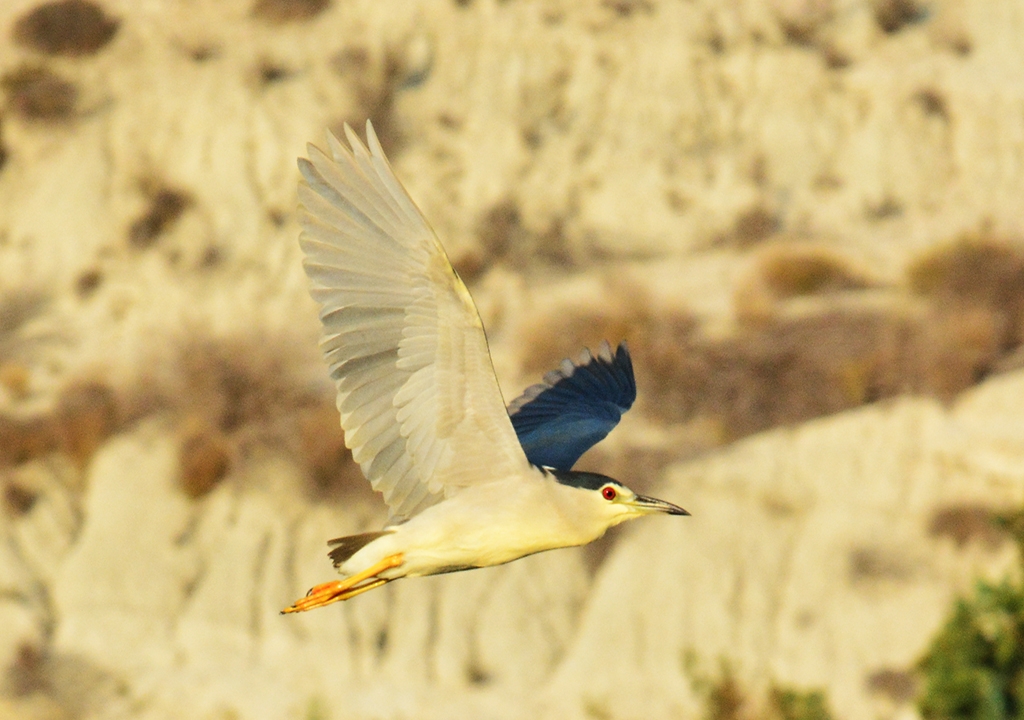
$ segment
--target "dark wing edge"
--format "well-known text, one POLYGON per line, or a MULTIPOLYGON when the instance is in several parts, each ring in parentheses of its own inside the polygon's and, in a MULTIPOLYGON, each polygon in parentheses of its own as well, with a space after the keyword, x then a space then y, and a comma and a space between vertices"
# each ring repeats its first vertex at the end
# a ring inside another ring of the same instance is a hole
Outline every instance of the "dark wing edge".
POLYGON ((618 423, 623 413, 631 407, 636 398, 636 387, 631 358, 626 342, 620 343, 614 354, 608 342, 603 340, 596 355, 585 348, 575 360, 564 359, 558 368, 545 374, 542 382, 529 387, 509 405, 508 411, 521 445, 531 464, 569 471, 582 454, 606 436, 618 423))

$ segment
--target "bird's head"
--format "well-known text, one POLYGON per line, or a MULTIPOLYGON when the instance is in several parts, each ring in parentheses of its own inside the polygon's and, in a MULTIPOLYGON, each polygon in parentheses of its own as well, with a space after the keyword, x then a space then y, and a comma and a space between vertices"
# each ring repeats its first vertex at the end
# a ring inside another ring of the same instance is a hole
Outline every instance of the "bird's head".
POLYGON ((629 519, 653 513, 687 516, 691 514, 684 509, 669 502, 636 493, 615 479, 596 473, 573 471, 552 470, 551 473, 560 484, 578 489, 584 493, 577 496, 578 511, 599 522, 603 522, 605 528, 611 527, 629 519))

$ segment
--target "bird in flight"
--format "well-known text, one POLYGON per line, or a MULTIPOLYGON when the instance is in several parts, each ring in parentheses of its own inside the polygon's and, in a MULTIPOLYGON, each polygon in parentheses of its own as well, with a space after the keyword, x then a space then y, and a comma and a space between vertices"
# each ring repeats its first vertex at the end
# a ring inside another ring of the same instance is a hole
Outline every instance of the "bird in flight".
POLYGON ((282 613, 301 612, 351 598, 399 578, 431 575, 503 564, 540 551, 588 544, 622 521, 653 513, 690 514, 676 505, 636 493, 609 476, 571 470, 578 458, 612 429, 637 397, 632 365, 625 342, 614 353, 605 341, 595 356, 585 349, 575 361, 566 360, 506 408, 492 366, 484 328, 470 294, 452 266, 440 242, 392 170, 369 121, 366 146, 346 124, 347 146, 328 134, 329 155, 310 144, 309 159, 300 159, 300 243, 323 327, 321 349, 337 388, 337 402, 346 443, 374 489, 382 494, 391 514, 384 529, 331 540, 329 556, 343 579, 317 585, 282 613))

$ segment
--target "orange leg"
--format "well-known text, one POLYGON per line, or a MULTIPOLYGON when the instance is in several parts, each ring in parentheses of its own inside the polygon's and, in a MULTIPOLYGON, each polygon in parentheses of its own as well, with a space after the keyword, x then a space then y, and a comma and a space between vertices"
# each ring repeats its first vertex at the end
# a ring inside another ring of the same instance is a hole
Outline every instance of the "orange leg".
POLYGON ((334 602, 346 600, 387 583, 389 579, 375 577, 382 572, 400 566, 403 562, 403 557, 401 553, 388 556, 368 569, 342 580, 329 582, 315 586, 305 596, 280 612, 284 614, 306 611, 327 605, 334 602))

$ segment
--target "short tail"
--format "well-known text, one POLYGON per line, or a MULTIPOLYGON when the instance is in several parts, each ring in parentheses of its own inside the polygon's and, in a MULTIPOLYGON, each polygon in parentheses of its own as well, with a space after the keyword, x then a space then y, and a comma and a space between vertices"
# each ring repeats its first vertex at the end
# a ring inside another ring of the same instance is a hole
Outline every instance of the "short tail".
POLYGON ((382 530, 384 531, 371 532, 337 538, 328 541, 328 545, 334 548, 328 554, 336 568, 340 566, 362 548, 380 537, 391 534, 394 530, 382 530))

